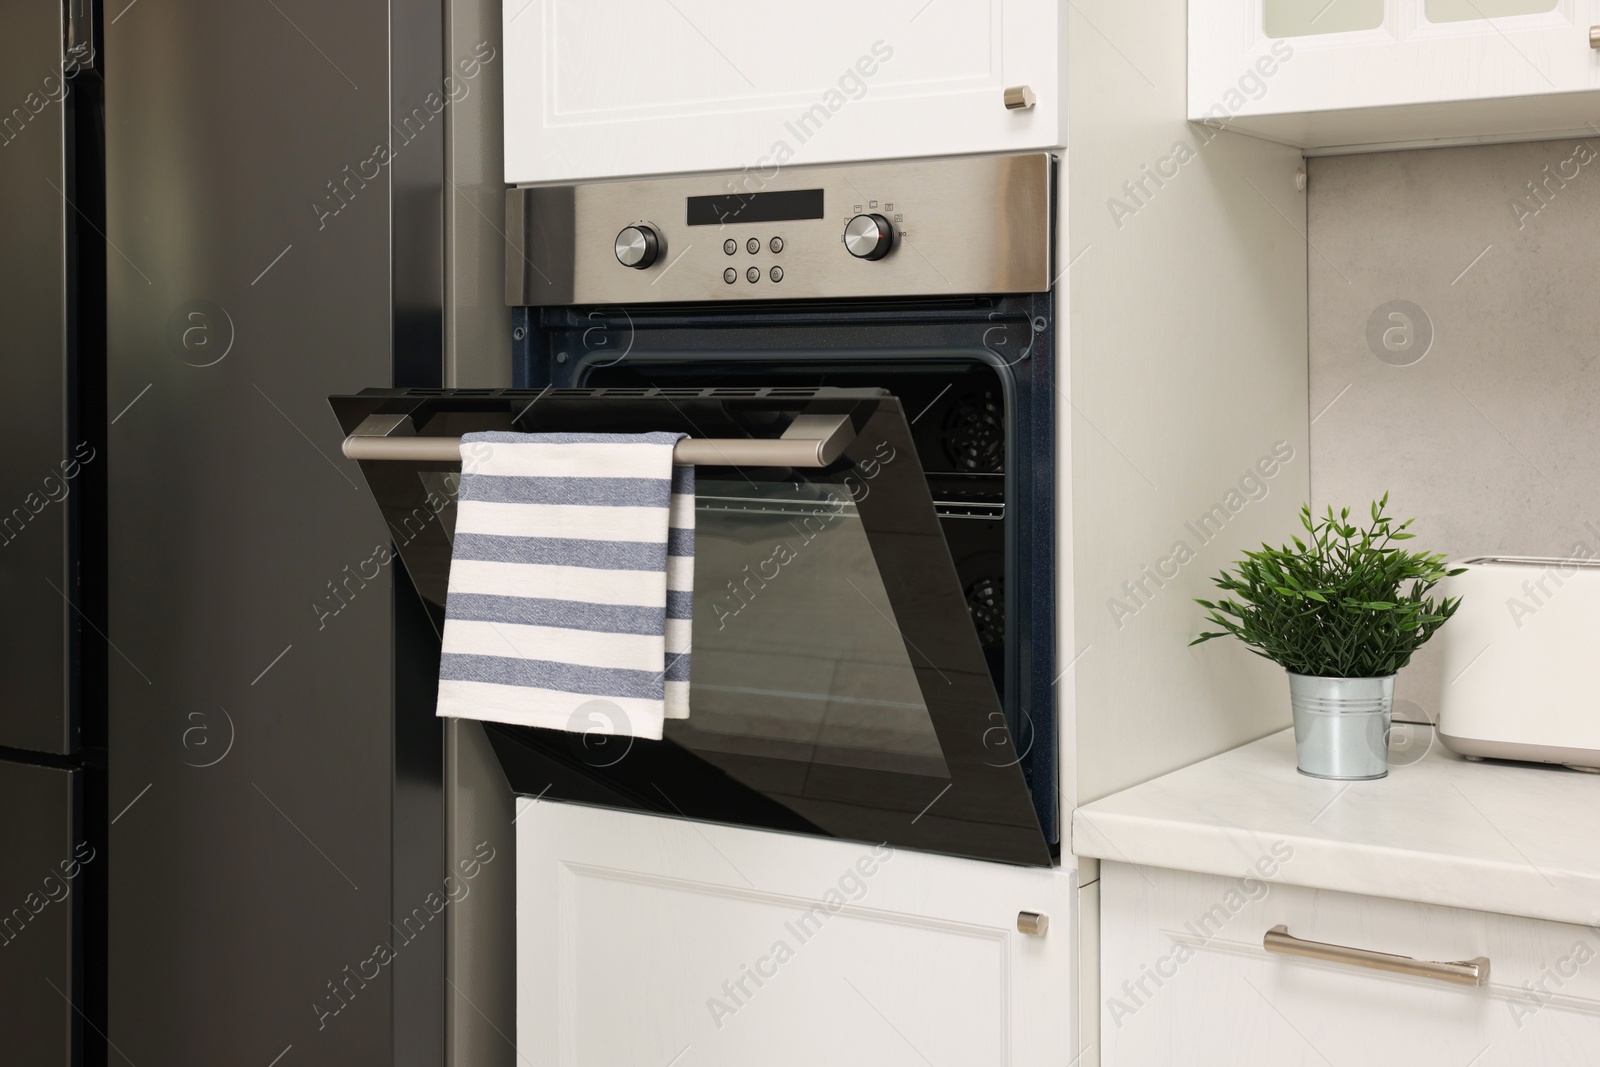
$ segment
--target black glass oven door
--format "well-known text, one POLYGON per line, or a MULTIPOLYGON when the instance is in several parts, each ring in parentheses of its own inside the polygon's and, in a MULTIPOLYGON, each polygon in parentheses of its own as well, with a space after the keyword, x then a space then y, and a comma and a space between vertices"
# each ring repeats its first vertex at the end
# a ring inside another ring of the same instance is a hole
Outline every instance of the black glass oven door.
POLYGON ((628 432, 671 430, 720 443, 714 461, 696 465, 696 565, 689 719, 668 721, 661 742, 492 724, 488 729, 515 790, 553 797, 1044 866, 1052 861, 1002 713, 1001 702, 900 404, 882 390, 809 388, 679 389, 626 388, 529 391, 381 391, 331 399, 346 434, 364 434, 361 468, 393 534, 401 559, 438 629, 443 623, 459 464, 440 457, 461 434, 481 430, 628 432), (764 465, 768 442, 804 437, 803 428, 841 426, 842 453, 826 465, 764 465))

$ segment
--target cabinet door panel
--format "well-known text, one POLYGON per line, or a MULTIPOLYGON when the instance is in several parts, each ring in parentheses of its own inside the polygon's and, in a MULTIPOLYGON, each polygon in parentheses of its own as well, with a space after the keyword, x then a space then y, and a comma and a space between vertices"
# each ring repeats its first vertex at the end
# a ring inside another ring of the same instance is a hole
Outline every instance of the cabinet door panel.
POLYGON ((1385 0, 1347 0, 1343 3, 1330 4, 1325 0, 1262 0, 1262 28, 1266 36, 1273 38, 1306 36, 1374 29, 1383 24, 1385 0))
POLYGON ((927 1062, 1060 1065, 1074 1061, 1074 873, 1022 868, 525 799, 518 813, 518 1047, 525 1062, 576 1067, 673 1061, 710 1065, 919 1065, 927 1062), (1018 933, 1017 912, 1043 911, 1056 921, 1042 938, 1018 933))
POLYGON ((754 181, 789 164, 1052 147, 1057 143, 1059 13, 1047 0, 989 0, 983 3, 929 4, 924 0, 865 5, 848 0, 819 0, 803 5, 729 6, 706 0, 640 6, 621 0, 554 0, 525 6, 513 0, 505 8, 506 178, 511 184, 649 173, 748 168, 754 181), (1039 101, 1031 110, 1006 110, 1004 89, 1029 84, 1039 101))
POLYGON ((1102 867, 1102 1046, 1104 1067, 1193 1065, 1366 1063, 1375 1065, 1585 1063, 1600 1040, 1600 934, 1586 927, 1267 883, 1106 863, 1102 867), (1296 938, 1434 961, 1490 959, 1487 986, 1474 987, 1264 952, 1261 936, 1280 923, 1296 938))
POLYGON ((1551 12, 1558 6, 1559 0, 1426 0, 1425 13, 1427 20, 1432 23, 1463 22, 1551 12))

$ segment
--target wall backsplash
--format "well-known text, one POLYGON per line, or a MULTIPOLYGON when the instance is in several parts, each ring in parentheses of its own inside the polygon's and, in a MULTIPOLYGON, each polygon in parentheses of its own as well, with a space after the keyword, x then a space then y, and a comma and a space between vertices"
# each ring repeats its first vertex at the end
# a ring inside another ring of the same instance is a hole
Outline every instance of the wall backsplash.
MULTIPOLYGON (((1314 506, 1362 507, 1388 489, 1394 514, 1417 517, 1415 545, 1459 556, 1488 553, 1566 556, 1581 542, 1600 553, 1600 267, 1600 142, 1600 138, 1316 158, 1308 161, 1308 216, 1311 485, 1314 506)), ((1435 718, 1442 678, 1426 647, 1400 677, 1397 717, 1420 710, 1435 718)))

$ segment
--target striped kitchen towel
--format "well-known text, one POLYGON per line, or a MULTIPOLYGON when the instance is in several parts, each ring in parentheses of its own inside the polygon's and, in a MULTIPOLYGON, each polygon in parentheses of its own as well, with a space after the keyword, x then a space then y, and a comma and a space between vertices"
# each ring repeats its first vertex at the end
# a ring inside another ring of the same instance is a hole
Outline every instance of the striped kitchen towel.
POLYGON ((673 446, 683 434, 661 432, 636 435, 485 432, 462 437, 466 459, 460 481, 440 673, 438 715, 587 732, 599 721, 609 722, 612 733, 661 739, 664 718, 687 718, 693 583, 694 467, 672 465, 673 446))

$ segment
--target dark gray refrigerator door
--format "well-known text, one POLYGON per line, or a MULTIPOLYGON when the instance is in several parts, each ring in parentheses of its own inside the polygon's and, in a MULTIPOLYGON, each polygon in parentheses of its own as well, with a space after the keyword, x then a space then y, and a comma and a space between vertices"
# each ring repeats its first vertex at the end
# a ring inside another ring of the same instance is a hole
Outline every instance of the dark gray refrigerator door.
POLYGON ((82 993, 76 989, 73 961, 74 918, 83 883, 85 866, 100 859, 88 845, 78 842, 74 832, 75 796, 80 772, 0 761, 0 811, 5 817, 0 842, 5 862, 0 865, 0 1023, 0 1055, 6 1063, 66 1067, 73 1063, 72 1051, 79 1026, 77 1009, 82 993))
MULTIPOLYGON (((435 36, 424 83, 399 86, 401 5, 382 0, 227 4, 208 0, 144 0, 106 19, 108 382, 110 725, 109 1041, 132 1064, 374 1067, 442 1058, 444 916, 428 909, 442 885, 439 736, 432 710, 396 704, 393 614, 405 581, 374 558, 391 537, 368 500, 325 396, 392 378, 393 352, 428 347, 405 332, 422 315, 402 302, 391 256, 405 210, 438 222, 438 200, 396 191, 409 168, 440 158, 444 120, 421 103, 442 85, 439 7, 422 20, 435 36), (391 107, 409 116, 413 101, 428 118, 390 127, 391 107)), ((407 278, 427 277, 426 260, 409 264, 407 278)))
POLYGON ((0 717, 0 746, 64 754, 74 749, 67 681, 71 671, 74 587, 68 565, 71 494, 84 457, 74 455, 74 430, 68 419, 69 362, 66 301, 68 207, 65 146, 62 4, 57 0, 27 0, 0 8, 0 201, 6 218, 0 247, 0 323, 4 323, 4 387, 0 392, 0 588, 6 610, 0 616, 0 667, 7 679, 7 695, 0 717))

